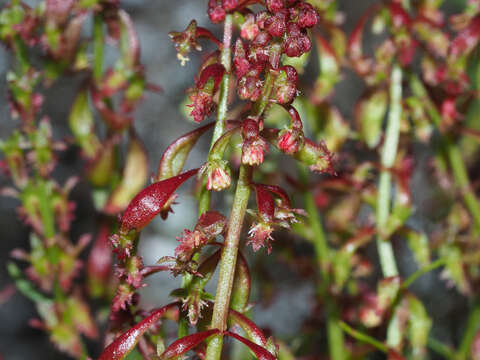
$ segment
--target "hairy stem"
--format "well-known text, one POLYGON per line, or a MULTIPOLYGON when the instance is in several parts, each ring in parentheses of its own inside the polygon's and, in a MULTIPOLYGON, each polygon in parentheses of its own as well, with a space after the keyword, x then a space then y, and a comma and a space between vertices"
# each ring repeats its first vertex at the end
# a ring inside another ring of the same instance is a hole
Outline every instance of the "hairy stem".
MULTIPOLYGON (((229 222, 220 262, 219 277, 213 314, 211 327, 222 331, 226 330, 226 325, 229 308, 232 287, 235 273, 235 269, 241 232, 250 193, 250 183, 252 168, 243 164, 240 168, 240 172, 229 222)), ((209 343, 207 348, 206 359, 210 360, 214 360, 220 359, 223 340, 221 334, 212 339, 209 343)))
MULTIPOLYGON (((219 277, 213 314, 211 328, 216 328, 225 331, 230 303, 231 294, 235 272, 238 249, 242 227, 248 203, 250 192, 250 183, 253 169, 249 166, 241 164, 239 178, 235 194, 220 262, 219 277)), ((252 115, 259 118, 263 113, 268 105, 275 78, 271 71, 268 71, 266 77, 261 96, 259 100, 254 104, 252 115)), ((223 335, 217 335, 208 342, 206 357, 207 360, 220 360, 223 342, 223 335)))
POLYGON ((387 223, 390 211, 391 185, 391 174, 390 170, 394 163, 397 152, 400 130, 400 126, 402 111, 402 70, 398 65, 394 65, 392 72, 390 90, 390 108, 387 120, 387 125, 385 137, 381 155, 382 170, 380 174, 377 200, 376 217, 378 233, 377 242, 377 247, 383 274, 385 277, 389 277, 398 275, 398 271, 392 246, 388 239, 383 236, 383 230, 387 223))

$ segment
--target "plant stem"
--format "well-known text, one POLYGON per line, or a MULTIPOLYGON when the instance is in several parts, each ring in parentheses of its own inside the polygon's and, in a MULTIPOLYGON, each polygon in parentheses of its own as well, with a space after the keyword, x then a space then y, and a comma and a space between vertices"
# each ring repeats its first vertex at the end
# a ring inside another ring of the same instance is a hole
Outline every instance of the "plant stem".
POLYGON ((93 51, 94 55, 93 74, 95 81, 100 81, 103 75, 104 44, 103 27, 103 23, 100 15, 94 15, 93 32, 93 51))
MULTIPOLYGON (((217 113, 217 119, 211 140, 210 149, 211 150, 216 141, 223 135, 228 114, 228 99, 230 83, 231 67, 231 45, 233 29, 233 14, 226 14, 224 25, 223 44, 220 59, 221 64, 224 66, 225 70, 220 86, 219 101, 217 113)), ((199 215, 200 215, 207 211, 210 207, 211 192, 206 190, 205 186, 202 186, 202 190, 199 199, 199 215)))
POLYGON ((390 211, 391 183, 391 177, 390 168, 393 166, 397 152, 400 130, 400 126, 402 111, 402 70, 398 65, 394 65, 392 72, 390 90, 390 108, 387 120, 387 125, 383 148, 382 149, 381 159, 382 169, 380 174, 377 201, 376 216, 378 233, 377 242, 377 246, 383 274, 385 277, 389 277, 398 275, 398 271, 391 243, 383 235, 383 230, 387 223, 390 211))
MULTIPOLYGON (((460 150, 451 137, 447 134, 441 134, 441 145, 447 156, 448 161, 452 169, 455 182, 460 191, 466 205, 473 219, 476 234, 480 233, 480 204, 470 184, 467 169, 460 150)), ((437 108, 428 95, 427 91, 419 78, 414 75, 410 75, 410 86, 414 95, 422 99, 422 101, 428 113, 436 127, 440 129, 442 118, 437 108)))
POLYGON ((418 270, 412 274, 402 283, 401 288, 402 289, 406 289, 414 283, 418 278, 426 273, 434 270, 446 264, 446 259, 444 258, 440 258, 426 266, 423 267, 418 270))
MULTIPOLYGON (((304 196, 304 203, 305 209, 308 215, 308 223, 313 234, 313 242, 315 250, 316 258, 322 278, 321 284, 321 295, 325 298, 326 306, 327 332, 329 351, 330 356, 332 360, 341 360, 345 359, 345 354, 344 337, 343 332, 339 325, 339 312, 335 303, 328 292, 328 288, 331 280, 328 273, 329 259, 329 249, 326 236, 321 219, 315 204, 313 195, 311 191, 305 191, 304 196)), ((299 173, 302 184, 307 185, 308 179, 308 173, 305 166, 299 165, 299 173)))
POLYGON ((349 325, 342 321, 340 321, 339 325, 342 330, 343 330, 352 337, 361 342, 363 342, 371 345, 381 351, 385 353, 389 352, 388 351, 388 347, 383 343, 370 336, 359 331, 349 326, 349 325))
MULTIPOLYGON (((217 113, 217 119, 211 141, 210 150, 211 150, 216 141, 222 136, 225 130, 225 125, 228 113, 228 98, 230 82, 231 64, 231 45, 233 29, 233 14, 227 14, 225 18, 224 26, 223 45, 220 58, 220 62, 224 66, 225 70, 220 86, 219 101, 217 113)), ((198 214, 199 216, 210 209, 211 192, 205 188, 206 179, 202 179, 202 189, 199 198, 198 214)), ((179 338, 188 334, 188 323, 187 319, 183 318, 179 320, 178 335, 179 338)), ((188 274, 183 277, 182 285, 185 289, 189 285, 192 279, 192 275, 188 274)), ((198 260, 199 254, 196 254, 193 260, 198 260)))
POLYGON ((474 339, 477 332, 480 328, 480 304, 477 299, 474 305, 473 309, 470 313, 466 329, 463 336, 462 341, 458 350, 457 354, 456 359, 461 360, 466 360, 468 357, 471 345, 474 339))
POLYGON ((434 338, 430 336, 428 339, 428 347, 438 354, 442 356, 446 359, 455 359, 455 355, 453 351, 450 347, 434 338))
MULTIPOLYGON (((240 169, 239 178, 235 194, 221 257, 219 271, 219 276, 211 326, 212 329, 218 329, 222 332, 226 329, 227 319, 229 310, 231 293, 234 279, 239 242, 243 223, 248 203, 250 192, 250 185, 253 167, 241 164, 240 169)), ((259 118, 263 113, 268 105, 275 78, 271 71, 268 70, 260 99, 254 104, 252 115, 259 118)), ((223 341, 223 337, 221 334, 213 337, 207 345, 206 360, 219 360, 221 356, 223 341)))
POLYGON ((213 147, 214 143, 223 135, 228 112, 228 97, 230 80, 231 70, 231 46, 233 27, 233 14, 227 14, 225 18, 223 40, 223 47, 221 52, 220 61, 225 69, 225 74, 224 74, 220 85, 219 104, 218 103, 217 119, 214 130, 210 148, 213 147))
MULTIPOLYGON (((243 164, 240 168, 240 172, 231 213, 220 262, 219 275, 211 328, 222 331, 226 330, 227 317, 229 310, 230 299, 233 283, 239 243, 242 227, 250 193, 250 181, 252 172, 252 168, 243 164)), ((222 347, 223 339, 221 335, 212 338, 207 347, 206 360, 220 359, 222 347)))

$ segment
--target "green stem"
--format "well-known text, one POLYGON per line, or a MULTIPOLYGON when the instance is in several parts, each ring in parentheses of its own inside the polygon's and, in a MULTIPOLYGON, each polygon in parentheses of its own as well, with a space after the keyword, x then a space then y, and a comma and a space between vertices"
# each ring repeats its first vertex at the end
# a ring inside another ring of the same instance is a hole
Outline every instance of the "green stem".
POLYGON ((455 359, 455 354, 451 348, 445 344, 434 338, 430 336, 428 339, 428 347, 438 354, 445 358, 446 359, 455 359))
MULTIPOLYGON (((250 192, 250 183, 253 169, 249 166, 241 165, 238 181, 223 248, 220 262, 219 273, 216 296, 212 319, 211 328, 223 331, 226 329, 227 320, 234 277, 239 244, 242 227, 248 203, 250 192)), ((254 105, 252 115, 258 117, 262 115, 268 105, 275 78, 271 71, 268 71, 266 77, 261 97, 254 105)), ((206 357, 207 360, 219 360, 221 356, 223 341, 223 335, 217 335, 210 340, 207 346, 206 357)))
POLYGON ((457 355, 455 358, 457 360, 465 360, 469 358, 469 353, 471 345, 474 339, 477 332, 480 328, 480 302, 476 301, 474 306, 469 316, 466 329, 463 336, 462 341, 458 350, 457 355))
POLYGON ((94 56, 93 73, 94 79, 98 82, 100 81, 103 75, 104 44, 103 22, 99 14, 94 16, 93 31, 93 48, 94 56))
POLYGON ((25 45, 19 36, 14 36, 13 39, 13 43, 16 56, 20 66, 21 72, 23 74, 24 74, 29 70, 30 66, 25 45))
POLYGON ((368 344, 385 353, 389 352, 388 351, 388 347, 383 343, 370 336, 359 331, 349 326, 349 325, 342 321, 340 321, 339 324, 340 328, 352 337, 357 340, 368 344))
MULTIPOLYGON (((322 276, 321 287, 321 295, 325 298, 326 306, 326 310, 327 336, 330 356, 332 360, 341 360, 345 359, 344 335, 342 330, 339 325, 339 312, 335 303, 328 293, 328 287, 331 281, 328 273, 329 261, 329 249, 327 240, 320 216, 315 205, 314 197, 311 191, 305 191, 304 196, 304 203, 305 209, 308 215, 308 223, 313 235, 313 242, 315 250, 316 258, 322 276)), ((299 173, 302 184, 307 185, 308 179, 308 172, 304 166, 299 165, 299 173)))
MULTIPOLYGON (((221 257, 219 271, 219 277, 213 314, 211 327, 222 331, 226 330, 231 293, 234 277, 236 263, 241 232, 250 193, 250 181, 252 172, 252 168, 243 164, 240 168, 239 178, 235 194, 234 200, 221 257)), ((213 338, 209 343, 207 348, 206 359, 209 360, 220 359, 222 349, 223 337, 220 335, 213 338)))
POLYGON ((44 235, 46 239, 50 239, 54 237, 55 233, 55 221, 54 212, 50 201, 51 197, 51 190, 49 184, 39 177, 37 180, 37 185, 39 200, 38 205, 40 214, 42 219, 42 223, 44 231, 44 235))
MULTIPOLYGON (((230 82, 231 64, 231 44, 233 29, 233 15, 227 13, 224 24, 224 30, 223 43, 220 60, 225 69, 225 73, 222 79, 220 86, 219 101, 217 115, 217 119, 211 141, 210 150, 219 138, 223 135, 228 114, 228 98, 230 82)), ((212 193, 205 188, 206 179, 203 179, 203 185, 200 193, 198 211, 199 216, 209 210, 210 206, 211 194, 212 193)), ((188 334, 188 323, 187 319, 183 318, 179 320, 178 333, 178 338, 182 337, 188 334)), ((186 288, 192 280, 192 276, 188 274, 184 276, 182 283, 182 287, 186 288)), ((199 254, 197 253, 192 260, 198 261, 199 254)))
MULTIPOLYGON (((233 14, 227 14, 225 18, 224 29, 223 43, 220 60, 225 69, 225 73, 223 76, 220 86, 219 101, 217 113, 217 120, 214 129, 211 141, 210 150, 219 138, 223 135, 228 114, 228 99, 230 83, 231 67, 231 45, 233 29, 233 14)), ((203 186, 199 198, 199 216, 210 208, 211 192, 206 190, 205 186, 203 186)), ((204 178, 204 185, 205 185, 205 180, 204 178)))
MULTIPOLYGON (((329 281, 328 273, 329 251, 326 237, 321 220, 316 207, 313 195, 311 191, 305 191, 304 196, 304 203, 305 209, 308 215, 308 223, 313 234, 313 243, 315 250, 317 262, 321 270, 322 277, 325 283, 329 281)), ((308 177, 308 173, 304 166, 299 165, 299 174, 302 181, 306 186, 308 177)))
MULTIPOLYGON (((447 134, 441 134, 441 145, 447 156, 448 161, 452 170, 455 182, 460 191, 466 205, 473 219, 476 234, 480 233, 480 204, 471 186, 466 166, 460 150, 451 137, 447 134)), ((438 129, 440 129, 442 118, 437 108, 433 102, 429 97, 427 91, 421 81, 417 76, 413 75, 410 78, 410 86, 414 95, 420 98, 433 122, 438 129)))
POLYGON ((231 46, 233 27, 233 14, 226 14, 224 25, 223 46, 220 58, 221 63, 225 69, 225 73, 220 84, 219 105, 218 103, 217 119, 214 130, 210 148, 214 145, 217 140, 223 135, 228 113, 228 97, 230 80, 231 70, 231 46))
POLYGON ((433 262, 428 265, 421 268, 408 277, 402 284, 401 289, 406 289, 412 285, 419 277, 442 266, 446 264, 446 259, 442 258, 440 258, 433 262))
POLYGON ((380 174, 377 202, 376 215, 378 233, 377 242, 377 246, 383 274, 385 277, 389 277, 398 275, 398 271, 391 243, 382 234, 387 223, 390 211, 391 183, 391 175, 390 170, 394 163, 397 152, 400 130, 400 126, 402 111, 402 70, 398 65, 394 65, 392 72, 390 90, 390 108, 387 120, 387 125, 381 157, 382 170, 380 174))

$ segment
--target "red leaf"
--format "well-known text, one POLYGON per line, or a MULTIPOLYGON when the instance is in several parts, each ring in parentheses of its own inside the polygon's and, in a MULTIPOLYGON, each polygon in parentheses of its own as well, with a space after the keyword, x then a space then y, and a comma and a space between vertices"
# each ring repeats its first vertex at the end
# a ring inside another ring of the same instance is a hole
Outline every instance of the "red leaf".
POLYGON ((159 181, 177 175, 181 170, 190 151, 202 134, 203 134, 213 126, 216 122, 212 122, 204 126, 198 128, 184 135, 177 139, 169 145, 162 156, 157 172, 157 178, 159 181))
POLYGON ((140 338, 148 329, 151 326, 159 320, 165 313, 168 310, 179 305, 180 304, 176 302, 152 311, 149 316, 132 327, 113 341, 110 345, 105 348, 98 360, 119 360, 124 358, 134 349, 140 338))
POLYGON ((472 19, 469 25, 454 38, 451 44, 450 51, 450 55, 456 58, 459 56, 468 54, 477 44, 480 38, 480 15, 479 15, 472 19))
POLYGON ((162 211, 176 189, 183 183, 198 172, 198 169, 193 169, 174 177, 152 184, 144 189, 130 202, 121 219, 121 231, 126 232, 134 229, 139 230, 146 226, 154 217, 162 211))
POLYGON ((256 192, 256 197, 258 210, 262 219, 266 222, 272 222, 274 218, 275 210, 275 204, 273 196, 270 193, 265 187, 264 185, 260 184, 254 184, 256 192))
POLYGON ((209 337, 220 332, 217 328, 185 336, 177 340, 170 345, 163 353, 160 358, 164 360, 175 358, 187 352, 195 347, 209 337))
POLYGON ((208 80, 212 78, 214 82, 213 93, 215 93, 220 83, 225 72, 225 68, 220 64, 216 63, 208 66, 202 71, 196 85, 197 89, 203 89, 208 80))
POLYGON ((234 333, 227 331, 226 330, 225 335, 230 336, 236 339, 244 344, 248 347, 250 348, 257 358, 259 360, 276 360, 276 357, 263 347, 258 345, 243 337, 234 333))
POLYGON ((262 346, 266 346, 267 342, 266 338, 261 329, 251 320, 239 312, 238 312, 230 308, 229 313, 228 320, 234 324, 240 326, 245 332, 248 338, 256 344, 262 346))

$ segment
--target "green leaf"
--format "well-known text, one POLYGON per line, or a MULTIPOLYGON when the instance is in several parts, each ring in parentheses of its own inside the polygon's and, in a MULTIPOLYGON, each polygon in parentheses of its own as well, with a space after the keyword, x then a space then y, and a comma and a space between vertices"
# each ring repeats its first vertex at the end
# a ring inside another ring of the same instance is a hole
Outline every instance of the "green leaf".
POLYGON ((360 133, 362 138, 366 143, 368 147, 373 148, 377 146, 380 140, 382 131, 382 123, 387 110, 388 94, 386 90, 382 89, 378 89, 362 98, 357 105, 355 110, 357 123, 360 128, 360 133))

